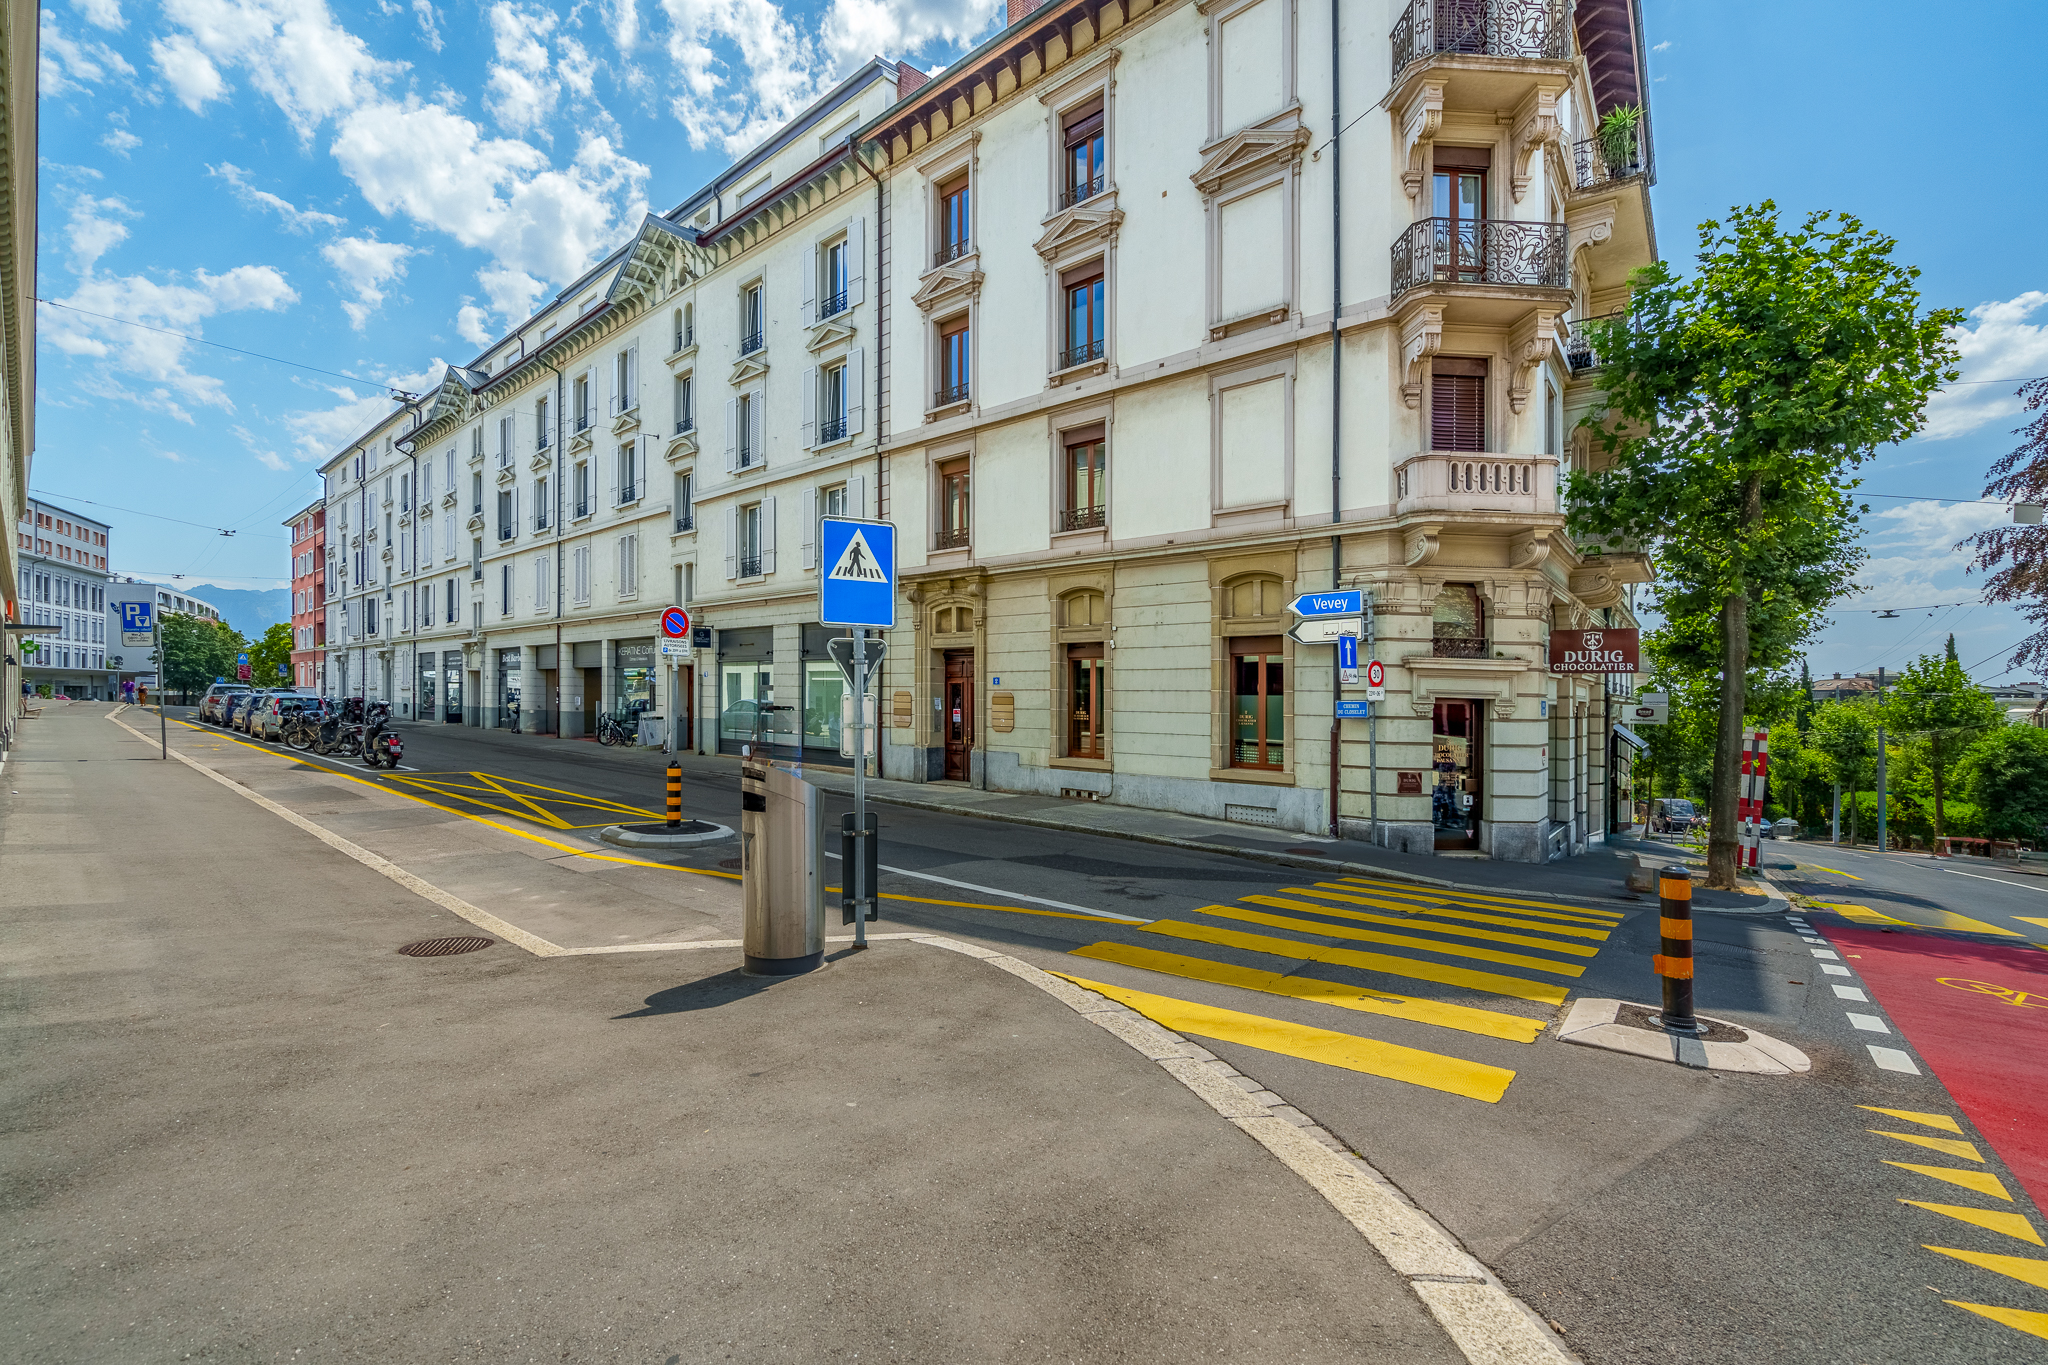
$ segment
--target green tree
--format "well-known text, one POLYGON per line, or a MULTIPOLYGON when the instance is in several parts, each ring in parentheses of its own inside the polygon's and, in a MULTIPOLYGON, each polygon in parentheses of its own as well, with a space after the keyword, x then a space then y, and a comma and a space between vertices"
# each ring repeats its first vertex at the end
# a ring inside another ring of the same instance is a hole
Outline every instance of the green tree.
POLYGON ((1852 845, 1857 839, 1856 793, 1875 770, 1877 714, 1871 702, 1834 700, 1816 706, 1805 740, 1807 752, 1819 755, 1819 762, 1810 764, 1815 776, 1832 783, 1839 783, 1846 794, 1852 845))
POLYGON ((161 667, 165 688, 184 694, 202 690, 217 677, 234 678, 237 653, 247 647, 241 635, 225 623, 174 613, 163 616, 161 632, 164 656, 161 667))
MULTIPOLYGON (((1985 601, 2011 604, 2037 628, 2017 646, 2008 660, 2010 668, 2048 665, 2048 523, 2000 525, 1972 535, 1956 545, 1974 550, 1970 571, 1988 573, 1985 601)), ((1985 497, 2037 505, 2048 503, 2048 378, 2036 378, 2020 386, 2017 393, 2030 417, 2014 434, 2022 437, 2020 445, 1991 466, 1985 497)))
POLYGON ((1973 684, 1951 651, 1943 656, 1923 655, 1897 678, 1878 713, 1889 735, 1903 742, 1914 765, 1923 765, 1933 799, 1933 838, 1941 838, 1945 831, 1944 802, 1951 787, 1956 766, 1973 740, 2003 724, 2003 707, 1973 684))
POLYGON ((2048 822, 2048 731, 2027 725, 2007 725, 1979 737, 1963 755, 1956 774, 1958 785, 1980 812, 1987 832, 1993 837, 2038 840, 2048 822))
POLYGON ((1662 261, 1635 272, 1626 319, 1585 324, 1604 366, 1608 413, 1586 419, 1603 455, 1601 466, 1569 477, 1570 526, 1583 540, 1630 540, 1650 546, 1660 575, 1652 603, 1666 618, 1674 655, 1721 679, 1710 807, 1709 886, 1733 888, 1736 875, 1739 756, 1753 674, 1786 668, 1829 604, 1850 590, 1862 553, 1855 545, 1854 469, 1881 447, 1919 431, 1928 395, 1958 374, 1945 328, 1962 320, 1959 310, 1921 311, 1915 270, 1892 261, 1893 242, 1852 217, 1815 213, 1788 231, 1769 201, 1701 225, 1697 271, 1684 280, 1662 261))
POLYGON ((248 647, 252 668, 252 677, 255 685, 265 687, 281 687, 289 685, 291 678, 292 630, 288 624, 273 624, 267 628, 262 636, 248 647))

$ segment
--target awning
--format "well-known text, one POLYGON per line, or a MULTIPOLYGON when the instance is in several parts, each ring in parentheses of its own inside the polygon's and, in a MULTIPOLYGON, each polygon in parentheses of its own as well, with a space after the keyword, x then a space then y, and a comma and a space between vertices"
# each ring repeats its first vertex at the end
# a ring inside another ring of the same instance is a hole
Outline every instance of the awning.
POLYGON ((1624 725, 1616 723, 1613 728, 1616 735, 1639 751, 1646 752, 1648 747, 1645 741, 1624 725))

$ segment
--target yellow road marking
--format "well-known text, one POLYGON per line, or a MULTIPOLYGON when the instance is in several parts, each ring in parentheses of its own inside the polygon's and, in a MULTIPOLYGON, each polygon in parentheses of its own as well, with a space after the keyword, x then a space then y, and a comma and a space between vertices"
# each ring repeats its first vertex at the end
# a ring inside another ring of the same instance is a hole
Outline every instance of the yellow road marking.
POLYGON ((1979 1266, 2041 1288, 2048 1288, 2048 1260, 1963 1250, 1923 1244, 1924 1248, 1979 1266))
MULTIPOLYGON (((1593 957, 1600 951, 1597 947, 1561 942, 1555 940, 1445 923, 1410 916, 1396 917, 1349 910, 1308 902, 1256 895, 1240 898, 1254 903, 1299 909, 1361 922, 1411 928, 1417 931, 1480 939, 1485 941, 1535 947, 1576 956, 1593 957)), ((1290 893, 1299 892, 1313 896, 1325 896, 1329 894, 1295 888, 1281 888, 1290 893)), ((1347 897, 1330 897, 1368 904, 1373 902, 1347 897)))
POLYGON ((1942 1180, 1980 1193, 2011 1201, 2012 1197, 1995 1174, 1985 1171, 1922 1165, 1886 1160, 1887 1164, 1942 1180))
POLYGON ((1815 864, 1808 864, 1808 866, 1833 875, 1848 877, 1853 880, 1863 880, 1860 876, 1815 864))
POLYGON ((1570 913, 1577 916, 1604 919, 1617 923, 1626 917, 1626 912, 1604 910, 1569 905, 1554 901, 1541 901, 1426 888, 1412 883, 1397 882, 1361 877, 1345 877, 1345 882, 1408 897, 1426 897, 1485 906, 1509 906, 1556 914, 1570 913))
POLYGON ((2016 919, 2039 926, 2048 927, 2048 918, 2043 918, 2019 916, 2014 916, 2016 919))
POLYGON ((1954 932, 1966 932, 2025 938, 2022 933, 1949 911, 1931 910, 1924 912, 1933 916, 1937 922, 1932 924, 1885 915, 1865 905, 1816 901, 1822 907, 1834 910, 1852 920, 1862 923, 1897 925, 1954 932))
POLYGON ((1073 950, 1071 955, 1107 961, 1194 980, 1200 980, 1423 1023, 1523 1043, 1533 1043, 1548 1025, 1543 1021, 1482 1009, 1371 990, 1367 988, 1168 953, 1113 941, 1106 941, 1073 950))
MULTIPOLYGON (((1198 908, 1197 912, 1293 931, 1418 949, 1501 964, 1554 972, 1574 977, 1581 975, 1585 968, 1521 955, 1394 934, 1267 914, 1231 906, 1211 905, 1198 908)), ((1242 899, 1289 908, 1308 908, 1276 898, 1252 896, 1242 899)))
POLYGON ((1972 1144, 1965 1140, 1936 1138, 1922 1135, 1876 1130, 1867 1130, 1874 1134, 1929 1148, 1951 1156, 1982 1162, 1983 1158, 1972 1144))
POLYGON ((1962 1136, 1963 1131, 1953 1118, 1941 1114, 1859 1105, 1860 1109, 1918 1123, 1962 1136))
MULTIPOLYGON (((1425 912, 1439 918, 1516 928, 1525 928, 1545 933, 1604 941, 1611 936, 1611 929, 1576 923, 1564 923, 1483 913, 1442 904, 1431 904, 1425 912)), ((1300 894, 1347 903, 1424 914, 1422 908, 1393 899, 1342 894, 1345 889, 1330 883, 1318 883, 1315 888, 1285 887, 1279 889, 1289 894, 1300 894)))
POLYGON ((1899 1202, 1942 1214, 1961 1221, 2038 1245, 2047 1245, 2022 1214, 1902 1199, 1899 1202))
POLYGON ((1146 932, 1269 954, 1297 961, 1312 961, 1348 966, 1392 976, 1456 986, 1485 993, 1555 1005, 1563 1002, 1569 992, 1565 986, 1397 956, 1321 945, 1172 920, 1161 920, 1139 927, 1146 932))
POLYGON ((2048 1312, 2043 1312, 1949 1300, 1945 1302, 2038 1337, 2048 1339, 2048 1312))
POLYGON ((1919 927, 1912 921, 1904 920, 1885 915, 1867 906, 1850 903, 1833 903, 1815 900, 1815 904, 1838 913, 1849 919, 1863 923, 1902 925, 1910 927, 1919 927))
POLYGON ((1361 1037, 1137 991, 1054 972, 1069 981, 1124 1004, 1169 1029, 1391 1079, 1491 1103, 1498 1101, 1516 1074, 1511 1070, 1361 1037))

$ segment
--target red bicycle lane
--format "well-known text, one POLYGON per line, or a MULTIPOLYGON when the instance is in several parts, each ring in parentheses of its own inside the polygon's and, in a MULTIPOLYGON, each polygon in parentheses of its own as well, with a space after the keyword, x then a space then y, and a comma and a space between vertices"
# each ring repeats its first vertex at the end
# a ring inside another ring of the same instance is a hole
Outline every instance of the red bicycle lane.
POLYGON ((2048 953, 2039 948, 1960 941, 1927 934, 1826 925, 1822 931, 1850 960, 1881 1006, 2039 1206, 2048 1211, 2048 953))

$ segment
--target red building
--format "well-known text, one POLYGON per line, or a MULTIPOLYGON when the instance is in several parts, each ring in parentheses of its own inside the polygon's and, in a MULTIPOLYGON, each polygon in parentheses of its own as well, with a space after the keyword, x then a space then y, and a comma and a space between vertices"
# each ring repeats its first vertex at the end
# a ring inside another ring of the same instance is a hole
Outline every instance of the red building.
POLYGON ((324 500, 315 502, 283 523, 291 532, 292 627, 294 642, 292 657, 292 683, 296 688, 322 690, 326 639, 325 532, 324 500))

